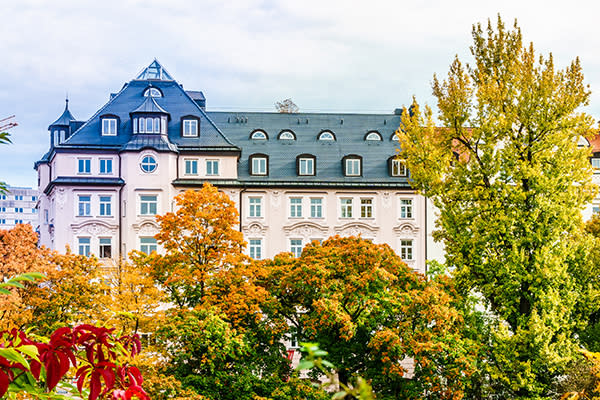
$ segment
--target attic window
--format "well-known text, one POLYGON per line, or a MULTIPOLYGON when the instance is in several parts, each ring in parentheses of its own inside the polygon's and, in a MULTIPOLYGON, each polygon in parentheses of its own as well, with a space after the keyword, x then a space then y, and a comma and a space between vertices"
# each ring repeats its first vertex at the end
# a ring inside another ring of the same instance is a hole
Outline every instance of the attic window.
POLYGON ((399 138, 396 132, 394 132, 390 138, 391 141, 399 141, 399 138))
POLYGON ((144 97, 163 97, 162 92, 158 89, 154 87, 148 87, 144 92, 144 97))
POLYGON ((293 132, 289 131, 283 131, 279 134, 278 139, 281 140, 296 140, 295 134, 293 132))
POLYGON ((318 139, 320 141, 335 141, 335 135, 330 131, 324 131, 319 134, 318 139))
POLYGON ((373 131, 366 134, 365 139, 367 141, 382 141, 382 137, 381 136, 378 132, 373 131))
POLYGON ((267 135, 264 131, 258 130, 253 132, 252 131, 250 138, 253 140, 268 140, 268 136, 267 135))
POLYGON ((117 133, 118 119, 115 117, 110 116, 112 117, 102 117, 101 120, 101 134, 104 136, 115 136, 117 133))
POLYGON ((199 126, 200 122, 198 118, 192 115, 188 116, 182 117, 181 122, 181 127, 182 131, 181 132, 183 137, 197 137, 199 132, 199 126))

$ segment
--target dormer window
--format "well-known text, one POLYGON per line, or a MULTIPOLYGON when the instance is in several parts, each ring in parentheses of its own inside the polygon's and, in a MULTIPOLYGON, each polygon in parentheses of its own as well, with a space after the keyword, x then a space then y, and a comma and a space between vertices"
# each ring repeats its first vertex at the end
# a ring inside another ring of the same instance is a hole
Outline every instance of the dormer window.
POLYGON ((382 137, 381 136, 378 132, 374 131, 370 131, 372 132, 368 132, 365 136, 365 141, 382 141, 382 137))
POLYGON ((396 132, 394 132, 390 138, 391 141, 399 141, 399 138, 396 132))
POLYGON ((291 131, 283 131, 278 135, 278 139, 281 140, 296 140, 296 138, 295 134, 291 131))
POLYGON ((158 98, 163 97, 162 92, 158 89, 154 87, 148 87, 144 92, 144 97, 156 97, 158 98))
POLYGON ((182 126, 182 137, 197 137, 199 130, 199 119, 196 117, 189 116, 187 117, 183 117, 181 122, 182 126))
POLYGON ((316 156, 309 154, 303 154, 298 156, 296 160, 297 168, 297 174, 300 176, 312 176, 316 175, 316 156))
POLYGON ((264 154, 252 154, 249 158, 250 175, 268 175, 268 156, 264 154))
POLYGON ((319 134, 318 139, 320 141, 335 141, 336 139, 334 134, 330 131, 324 131, 319 134))
POLYGON ((362 157, 357 155, 347 155, 342 160, 342 164, 344 171, 344 176, 362 176, 362 157))
POLYGON ((389 170, 390 176, 397 177, 404 177, 408 176, 408 170, 406 167, 405 161, 403 160, 398 159, 394 156, 388 160, 389 170))
POLYGON ((267 135, 264 131, 260 130, 258 130, 251 133, 250 138, 253 140, 268 140, 268 136, 267 135))
POLYGON ((141 134, 166 134, 167 118, 166 116, 157 117, 146 116, 144 117, 137 117, 132 119, 133 131, 134 134, 140 133, 141 134))
POLYGON ((116 136, 117 132, 118 119, 115 117, 105 117, 101 118, 101 127, 102 129, 101 134, 104 136, 116 136))

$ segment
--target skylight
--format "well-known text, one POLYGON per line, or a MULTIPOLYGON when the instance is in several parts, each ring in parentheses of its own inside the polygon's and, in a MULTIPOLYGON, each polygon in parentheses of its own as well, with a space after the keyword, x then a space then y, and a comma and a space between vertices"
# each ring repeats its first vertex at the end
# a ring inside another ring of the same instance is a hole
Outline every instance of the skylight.
POLYGON ((136 79, 139 80, 175 80, 171 76, 162 66, 156 59, 139 74, 136 79))

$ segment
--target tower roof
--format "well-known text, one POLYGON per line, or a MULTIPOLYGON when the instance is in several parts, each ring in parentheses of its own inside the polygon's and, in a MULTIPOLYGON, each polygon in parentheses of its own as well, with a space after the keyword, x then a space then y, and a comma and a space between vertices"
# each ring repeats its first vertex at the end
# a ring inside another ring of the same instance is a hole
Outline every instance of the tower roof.
POLYGON ((172 77, 156 59, 148 66, 144 69, 137 75, 136 80, 174 80, 172 77))
POLYGON ((53 126, 69 126, 70 122, 75 120, 75 118, 71 113, 68 108, 68 101, 69 103, 68 97, 65 101, 66 103, 64 112, 62 114, 56 121, 49 125, 48 129, 49 129, 53 126))

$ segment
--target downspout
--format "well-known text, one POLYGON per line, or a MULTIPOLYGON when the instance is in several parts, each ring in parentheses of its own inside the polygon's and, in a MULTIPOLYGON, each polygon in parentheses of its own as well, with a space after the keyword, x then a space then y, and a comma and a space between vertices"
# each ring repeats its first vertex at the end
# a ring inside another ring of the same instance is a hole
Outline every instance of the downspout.
MULTIPOLYGON (((122 209, 122 191, 125 185, 123 185, 119 188, 118 201, 118 240, 119 246, 118 250, 119 260, 119 265, 123 259, 122 248, 123 250, 122 231, 122 220, 123 216, 122 209)), ((119 178, 123 179, 122 178, 122 162, 121 155, 122 154, 118 153, 119 163, 119 178)))
POLYGON ((242 194, 248 189, 245 187, 243 187, 239 194, 239 231, 242 232, 243 211, 242 194))

